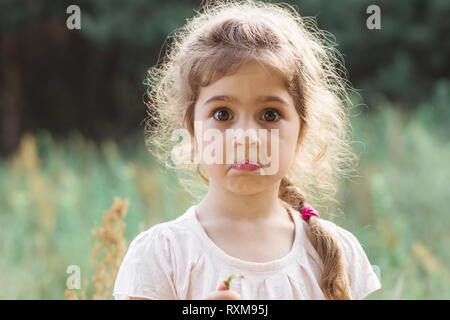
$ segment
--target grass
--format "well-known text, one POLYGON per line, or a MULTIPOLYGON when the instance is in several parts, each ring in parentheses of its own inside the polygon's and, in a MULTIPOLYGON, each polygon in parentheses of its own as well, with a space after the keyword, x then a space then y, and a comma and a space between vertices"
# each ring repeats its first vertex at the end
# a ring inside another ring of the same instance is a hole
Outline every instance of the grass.
MULTIPOLYGON (((105 227, 102 215, 106 208, 110 208, 115 198, 128 199, 127 215, 121 219, 126 226, 123 232, 126 246, 140 232, 159 222, 171 219, 185 207, 189 200, 186 193, 175 185, 176 176, 152 165, 152 159, 144 150, 129 157, 120 154, 116 143, 108 140, 98 146, 75 133, 65 141, 55 141, 47 132, 43 131, 36 136, 24 135, 19 150, 11 159, 0 159, 0 269, 5 276, 0 278, 1 297, 8 299, 64 299, 68 265, 80 266, 82 281, 86 280, 91 284, 99 281, 94 280, 100 261, 109 260, 117 262, 118 256, 106 259, 107 245, 95 231, 105 227), (98 249, 98 243, 104 243, 96 263, 92 260, 98 249)), ((85 294, 91 297, 104 291, 90 286, 85 294)), ((112 273, 105 274, 112 279, 112 273)))

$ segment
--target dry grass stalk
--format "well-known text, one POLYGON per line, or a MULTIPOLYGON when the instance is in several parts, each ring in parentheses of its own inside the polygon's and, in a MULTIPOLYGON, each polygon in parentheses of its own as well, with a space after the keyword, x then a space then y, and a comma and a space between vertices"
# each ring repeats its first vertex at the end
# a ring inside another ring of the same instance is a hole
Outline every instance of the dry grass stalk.
POLYGON ((450 277, 450 273, 446 266, 425 247, 421 242, 415 241, 412 245, 412 251, 414 258, 422 264, 427 272, 430 274, 438 273, 438 274, 442 275, 444 280, 449 281, 450 277))
MULTIPOLYGON (((115 196, 114 202, 111 208, 103 213, 103 221, 101 225, 92 229, 92 236, 98 240, 95 246, 93 256, 93 260, 96 270, 93 276, 93 280, 95 291, 92 299, 96 300, 103 299, 107 299, 111 296, 113 284, 120 266, 121 261, 126 250, 126 242, 124 232, 126 224, 122 220, 126 215, 129 204, 129 198, 123 200, 115 196)), ((65 293, 66 299, 78 300, 78 295, 71 290, 66 289, 65 293)), ((81 299, 87 300, 86 292, 88 284, 87 280, 83 281, 83 289, 81 293, 81 299)))
POLYGON ((11 157, 11 170, 25 174, 28 184, 31 188, 31 193, 38 204, 40 215, 37 219, 37 224, 41 227, 43 234, 47 235, 52 232, 55 226, 55 216, 54 203, 51 195, 52 193, 50 186, 44 174, 40 169, 40 161, 37 143, 35 137, 30 134, 24 134, 21 140, 19 151, 11 157))

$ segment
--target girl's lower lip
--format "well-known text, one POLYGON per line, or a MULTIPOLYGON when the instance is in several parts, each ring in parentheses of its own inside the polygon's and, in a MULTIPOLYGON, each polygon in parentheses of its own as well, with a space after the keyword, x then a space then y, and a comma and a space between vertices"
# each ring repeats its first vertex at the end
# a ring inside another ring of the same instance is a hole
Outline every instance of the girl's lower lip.
POLYGON ((245 163, 239 164, 235 163, 237 164, 233 164, 232 168, 238 170, 256 170, 260 168, 260 164, 249 163, 245 163))

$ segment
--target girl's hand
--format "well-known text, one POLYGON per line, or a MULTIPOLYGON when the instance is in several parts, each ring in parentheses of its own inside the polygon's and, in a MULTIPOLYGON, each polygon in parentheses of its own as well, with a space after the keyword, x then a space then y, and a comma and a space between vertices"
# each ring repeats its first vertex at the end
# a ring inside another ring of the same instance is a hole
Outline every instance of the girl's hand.
POLYGON ((208 294, 203 300, 240 300, 242 299, 240 295, 240 294, 235 291, 227 289, 226 285, 224 281, 222 281, 219 285, 216 291, 213 291, 208 294))

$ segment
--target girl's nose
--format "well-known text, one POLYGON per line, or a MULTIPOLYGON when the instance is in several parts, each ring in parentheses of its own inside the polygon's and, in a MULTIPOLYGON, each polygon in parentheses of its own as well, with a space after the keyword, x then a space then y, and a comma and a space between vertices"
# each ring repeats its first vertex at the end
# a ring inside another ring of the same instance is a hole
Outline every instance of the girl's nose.
POLYGON ((234 129, 233 140, 233 151, 229 157, 235 159, 231 159, 232 163, 235 161, 245 161, 258 162, 258 150, 260 147, 260 145, 256 128, 249 128, 245 129, 238 128, 240 129, 234 129))
POLYGON ((258 146, 259 144, 258 133, 258 129, 256 128, 252 128, 244 129, 238 128, 240 129, 233 129, 233 146, 243 145, 246 144, 251 147, 254 146, 258 146))
POLYGON ((248 117, 242 117, 239 122, 238 120, 231 129, 235 132, 236 143, 241 143, 241 144, 245 143, 245 139, 247 136, 249 140, 249 144, 258 144, 258 131, 260 127, 257 122, 253 119, 248 117))

